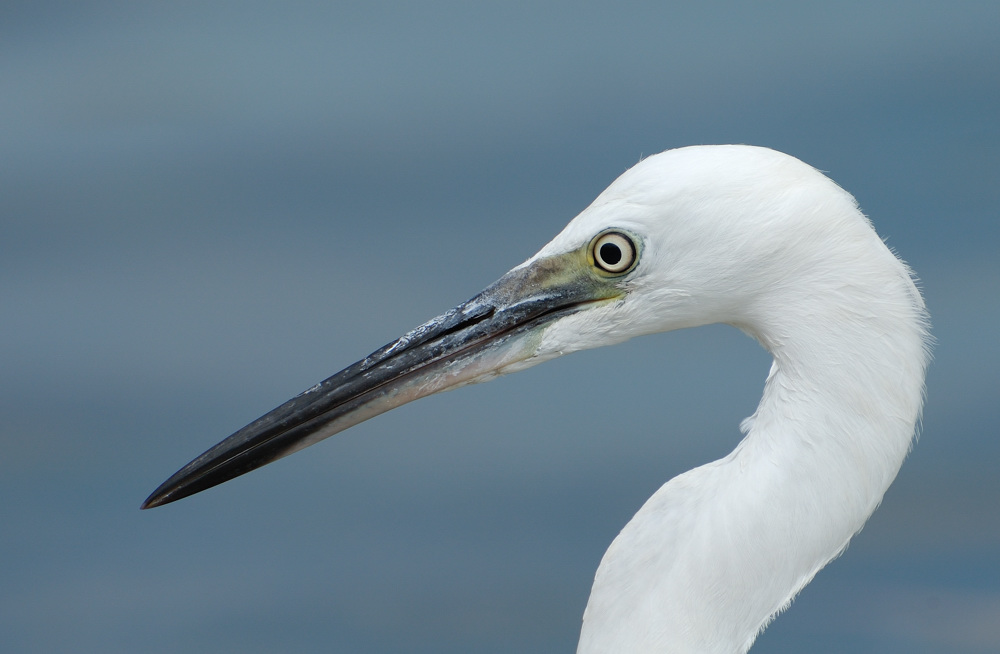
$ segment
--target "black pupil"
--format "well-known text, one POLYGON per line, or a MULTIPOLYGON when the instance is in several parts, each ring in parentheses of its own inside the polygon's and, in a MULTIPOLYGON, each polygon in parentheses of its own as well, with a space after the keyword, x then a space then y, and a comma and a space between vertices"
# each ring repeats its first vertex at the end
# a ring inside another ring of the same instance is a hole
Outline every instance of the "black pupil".
POLYGON ((611 243, 606 243, 601 246, 599 251, 602 261, 611 266, 617 265, 622 260, 622 252, 618 245, 611 243))

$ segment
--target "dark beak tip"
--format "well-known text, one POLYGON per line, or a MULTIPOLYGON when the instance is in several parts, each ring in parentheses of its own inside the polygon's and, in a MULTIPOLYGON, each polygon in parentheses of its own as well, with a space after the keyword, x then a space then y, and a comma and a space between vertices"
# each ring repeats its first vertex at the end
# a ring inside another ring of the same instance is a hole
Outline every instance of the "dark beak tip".
POLYGON ((177 498, 171 498, 169 493, 163 493, 159 488, 144 500, 140 506, 140 510, 144 510, 158 507, 171 502, 177 498))
POLYGON ((202 485, 194 484, 177 484, 177 478, 181 476, 180 471, 163 483, 156 489, 144 500, 140 506, 140 510, 150 509, 166 505, 194 494, 203 489, 202 485))

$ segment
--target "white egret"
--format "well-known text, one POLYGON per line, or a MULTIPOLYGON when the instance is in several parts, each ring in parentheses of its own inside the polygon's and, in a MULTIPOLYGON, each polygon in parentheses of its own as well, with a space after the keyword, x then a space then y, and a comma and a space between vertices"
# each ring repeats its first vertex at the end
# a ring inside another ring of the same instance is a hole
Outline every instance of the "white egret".
POLYGON ((248 425, 188 464, 146 499, 144 508, 171 502, 235 477, 390 409, 423 396, 523 369, 569 352, 621 342, 638 335, 721 322, 739 327, 772 353, 773 362, 759 407, 741 426, 745 436, 731 455, 680 475, 662 486, 644 505, 613 542, 599 566, 583 621, 578 653, 741 653, 821 568, 840 553, 878 505, 911 446, 922 404, 930 337, 924 303, 907 267, 884 245, 851 196, 819 172, 791 157, 768 149, 745 146, 700 146, 668 151, 642 161, 620 177, 537 254, 467 302, 426 323, 248 425))

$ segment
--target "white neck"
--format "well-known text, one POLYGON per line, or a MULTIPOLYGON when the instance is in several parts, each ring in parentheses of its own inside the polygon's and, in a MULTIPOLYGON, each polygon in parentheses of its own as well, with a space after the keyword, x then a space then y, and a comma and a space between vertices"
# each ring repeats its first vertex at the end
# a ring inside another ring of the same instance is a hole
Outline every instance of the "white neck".
POLYGON ((578 654, 744 653, 776 613, 782 610, 824 565, 839 554, 876 508, 909 449, 920 411, 927 354, 924 306, 904 266, 886 250, 876 265, 892 273, 813 283, 775 292, 738 324, 770 350, 775 359, 757 412, 742 425, 747 436, 729 456, 675 477, 652 496, 612 544, 598 570, 584 619, 578 654))

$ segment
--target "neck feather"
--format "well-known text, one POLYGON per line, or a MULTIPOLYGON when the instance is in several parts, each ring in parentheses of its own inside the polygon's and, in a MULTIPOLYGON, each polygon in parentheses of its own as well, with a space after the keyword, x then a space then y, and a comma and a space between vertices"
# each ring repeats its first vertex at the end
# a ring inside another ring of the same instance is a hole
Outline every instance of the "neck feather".
POLYGON ((578 653, 743 653, 769 622, 823 566, 840 553, 878 505, 911 446, 922 403, 927 334, 923 303, 904 266, 886 250, 883 261, 891 273, 841 280, 823 289, 802 285, 770 295, 739 325, 770 350, 775 359, 757 412, 742 424, 746 437, 729 456, 676 477, 656 492, 612 544, 599 568, 585 616, 578 653))

